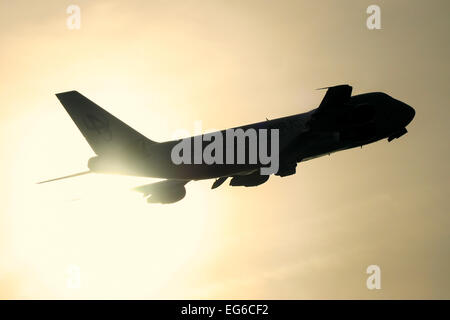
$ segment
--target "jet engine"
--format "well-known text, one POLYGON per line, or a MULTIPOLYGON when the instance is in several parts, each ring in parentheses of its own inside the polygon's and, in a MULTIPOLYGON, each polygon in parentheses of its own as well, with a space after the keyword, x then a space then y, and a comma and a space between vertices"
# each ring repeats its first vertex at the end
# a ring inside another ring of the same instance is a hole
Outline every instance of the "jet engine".
POLYGON ((269 179, 269 175, 260 175, 259 170, 249 175, 233 176, 230 182, 231 187, 232 186, 241 186, 250 187, 257 186, 264 183, 269 179))
POLYGON ((297 163, 295 162, 291 162, 287 163, 281 163, 278 171, 275 175, 282 177, 283 177, 295 174, 296 173, 296 169, 297 163))
POLYGON ((186 193, 185 184, 189 182, 189 180, 166 180, 154 183, 140 186, 132 189, 141 193, 145 197, 150 196, 146 199, 148 203, 159 203, 166 204, 173 203, 179 201, 185 197, 186 193))
POLYGON ((159 203, 166 204, 173 203, 179 201, 184 198, 186 194, 186 190, 184 186, 180 186, 175 188, 163 190, 158 190, 152 193, 152 195, 147 198, 147 202, 150 203, 159 203))

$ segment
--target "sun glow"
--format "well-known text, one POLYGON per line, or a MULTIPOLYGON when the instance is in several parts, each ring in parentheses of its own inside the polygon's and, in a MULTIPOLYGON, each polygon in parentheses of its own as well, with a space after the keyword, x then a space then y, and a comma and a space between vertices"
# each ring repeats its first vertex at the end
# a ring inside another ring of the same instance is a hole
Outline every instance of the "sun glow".
POLYGON ((63 113, 48 112, 24 115, 16 119, 9 129, 8 149, 14 157, 10 173, 10 190, 9 217, 11 224, 11 251, 24 270, 33 265, 31 278, 43 281, 48 288, 47 292, 42 291, 42 286, 36 282, 27 283, 25 297, 78 297, 127 298, 143 296, 159 297, 162 289, 168 290, 168 283, 174 274, 195 255, 195 260, 202 259, 197 253, 209 242, 203 242, 205 223, 208 218, 208 199, 197 197, 187 198, 182 202, 167 206, 161 205, 150 205, 137 193, 130 191, 133 186, 157 181, 154 179, 94 174, 41 185, 35 183, 40 180, 83 170, 87 160, 93 153, 74 125, 62 119, 63 113), (79 266, 81 275, 81 288, 74 290, 67 289, 67 268, 72 265, 79 266))

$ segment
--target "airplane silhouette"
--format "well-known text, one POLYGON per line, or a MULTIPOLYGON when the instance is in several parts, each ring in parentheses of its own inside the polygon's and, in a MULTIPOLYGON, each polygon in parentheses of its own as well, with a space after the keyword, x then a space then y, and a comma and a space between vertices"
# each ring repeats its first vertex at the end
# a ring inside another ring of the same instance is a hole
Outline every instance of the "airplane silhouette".
MULTIPOLYGON (((181 143, 182 139, 163 142, 152 141, 130 127, 76 91, 55 94, 75 123, 97 156, 88 159, 88 171, 40 182, 43 183, 91 173, 108 173, 137 176, 161 178, 166 180, 133 188, 144 195, 149 203, 173 203, 185 197, 186 192, 185 185, 191 180, 215 179, 211 189, 217 188, 231 176, 230 186, 256 186, 266 182, 269 178, 269 174, 261 174, 261 168, 268 164, 259 160, 252 162, 248 161, 252 142, 249 136, 244 136, 245 161, 205 163, 196 162, 194 153, 187 158, 195 160, 182 163, 173 163, 173 149, 181 143)), ((389 142, 402 136, 407 133, 406 127, 415 116, 415 111, 412 107, 381 92, 366 93, 352 96, 352 87, 348 85, 339 85, 321 89, 328 89, 318 108, 305 113, 274 119, 216 132, 216 137, 225 136, 229 130, 249 131, 274 130, 278 133, 277 171, 272 173, 282 177, 296 173, 297 163, 315 158, 335 152, 365 145, 387 138, 389 142)), ((187 138, 195 144, 196 139, 200 142, 200 154, 214 141, 205 139, 205 135, 187 138)), ((236 145, 223 145, 217 154, 232 155, 234 160, 238 149, 236 145)), ((274 141, 271 135, 268 140, 274 141)), ((256 142, 262 140, 258 137, 256 142)))

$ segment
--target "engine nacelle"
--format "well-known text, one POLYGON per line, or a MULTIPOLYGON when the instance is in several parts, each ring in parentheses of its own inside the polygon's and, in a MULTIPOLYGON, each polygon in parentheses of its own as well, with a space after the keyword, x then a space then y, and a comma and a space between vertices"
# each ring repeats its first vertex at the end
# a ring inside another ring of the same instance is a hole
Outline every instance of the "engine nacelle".
POLYGON ((167 204, 176 202, 181 200, 185 197, 186 193, 186 190, 184 186, 176 186, 178 187, 168 188, 163 188, 159 190, 155 190, 152 194, 152 195, 147 198, 147 202, 150 203, 158 203, 167 204))
POLYGON ((264 183, 269 179, 269 175, 260 175, 258 170, 257 172, 249 175, 235 176, 231 179, 230 184, 232 186, 243 186, 248 187, 257 186, 264 183))
POLYGON ((296 173, 296 169, 297 163, 295 162, 290 162, 292 163, 287 163, 281 164, 278 171, 275 175, 282 177, 283 177, 295 174, 296 173))

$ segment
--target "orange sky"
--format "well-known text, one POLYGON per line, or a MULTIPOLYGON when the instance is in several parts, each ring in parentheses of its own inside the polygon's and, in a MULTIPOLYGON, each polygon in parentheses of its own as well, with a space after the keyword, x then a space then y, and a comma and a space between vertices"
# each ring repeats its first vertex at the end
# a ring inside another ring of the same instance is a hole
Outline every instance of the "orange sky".
POLYGON ((367 30, 365 9, 374 1, 132 1, 0 1, 0 135, 1 143, 0 260, 0 298, 289 298, 365 298, 450 298, 449 173, 449 79, 448 1, 375 1, 381 7, 382 30, 367 30), (94 175, 43 185, 34 182, 84 170, 92 151, 53 94, 76 89, 154 141, 169 140, 175 131, 184 129, 194 133, 196 119, 202 121, 203 129, 221 129, 315 109, 324 93, 313 89, 343 83, 352 84, 355 93, 381 90, 413 106, 417 112, 407 135, 390 143, 384 142, 299 164, 296 175, 284 178, 274 177, 258 188, 233 188, 226 186, 210 191, 212 180, 188 183, 186 199, 172 205, 150 205, 128 189, 153 179, 94 175), (366 289, 366 267, 372 264, 381 266, 382 290, 366 289), (66 29, 66 8, 72 3, 81 7, 81 30, 66 29), (67 288, 68 271, 72 265, 79 267, 81 288, 67 288))

